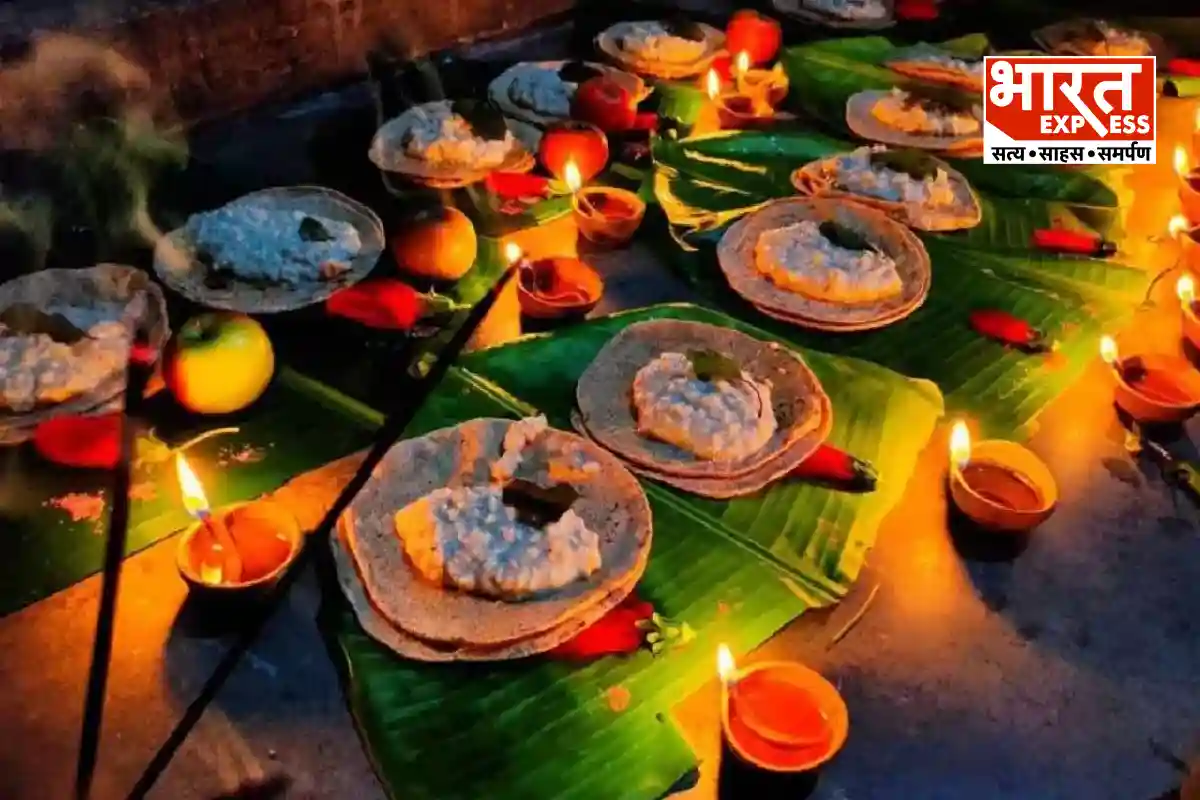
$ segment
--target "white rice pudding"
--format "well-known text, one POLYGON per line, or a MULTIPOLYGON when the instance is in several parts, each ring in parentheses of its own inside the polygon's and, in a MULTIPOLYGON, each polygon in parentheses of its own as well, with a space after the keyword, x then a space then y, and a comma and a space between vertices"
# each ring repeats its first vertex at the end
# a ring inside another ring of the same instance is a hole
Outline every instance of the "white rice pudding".
POLYGON ((924 108, 919 102, 911 102, 909 93, 900 89, 894 89, 872 106, 872 115, 889 126, 904 132, 911 133, 945 135, 966 135, 980 133, 981 123, 974 113, 962 111, 945 113, 924 108))
POLYGON ((128 308, 120 304, 101 304, 87 309, 67 308, 49 308, 46 313, 60 313, 87 336, 73 344, 59 342, 44 334, 13 334, 0 322, 0 405, 17 412, 31 411, 36 405, 62 402, 96 388, 102 381, 124 368, 131 339, 130 327, 120 321, 128 308))
POLYGON ((600 539, 571 508, 541 530, 518 520, 515 510, 503 503, 503 489, 496 485, 440 488, 409 505, 396 516, 397 528, 410 562, 427 579, 464 592, 505 600, 517 600, 536 593, 558 589, 591 575, 601 567, 600 539))
POLYGON ((876 250, 851 250, 836 245, 822 235, 818 222, 806 220, 762 233, 756 243, 755 262, 759 271, 772 282, 784 289, 825 301, 847 303, 879 301, 900 294, 904 287, 895 263, 889 256, 876 250))
POLYGON ((957 205, 958 199, 948 174, 944 169, 939 168, 932 177, 921 180, 902 172, 871 163, 871 153, 883 152, 887 148, 859 148, 836 159, 836 183, 838 187, 858 194, 906 204, 944 207, 957 205))
POLYGON ((888 14, 888 9, 881 0, 801 0, 805 8, 843 19, 852 20, 873 20, 885 18, 888 14))
POLYGON ((693 40, 671 34, 665 26, 658 22, 641 22, 633 25, 632 30, 624 36, 621 46, 623 50, 639 59, 650 62, 685 64, 697 61, 705 56, 708 49, 707 42, 693 40))
POLYGON ((315 281, 345 271, 362 246, 358 231, 350 223, 256 202, 234 202, 218 209, 193 216, 187 226, 189 238, 197 250, 208 255, 216 268, 244 279, 294 285, 315 281), (305 219, 315 220, 330 238, 325 241, 306 240, 300 233, 305 219))
POLYGON ((570 105, 577 85, 565 82, 560 78, 556 67, 548 67, 533 63, 521 63, 512 68, 508 94, 515 104, 548 116, 567 118, 570 114, 570 105))
POLYGON ((663 353, 640 369, 633 380, 633 399, 639 435, 667 442, 709 461, 731 461, 747 457, 762 449, 777 431, 777 421, 773 411, 770 383, 755 381, 743 371, 741 381, 708 381, 697 378, 689 356, 678 353, 663 353))
POLYGON ((462 165, 485 169, 499 166, 513 149, 515 141, 511 131, 506 131, 502 139, 487 139, 477 136, 467 120, 452 111, 446 104, 434 104, 417 108, 413 113, 414 123, 407 133, 405 151, 409 157, 433 164, 462 165))

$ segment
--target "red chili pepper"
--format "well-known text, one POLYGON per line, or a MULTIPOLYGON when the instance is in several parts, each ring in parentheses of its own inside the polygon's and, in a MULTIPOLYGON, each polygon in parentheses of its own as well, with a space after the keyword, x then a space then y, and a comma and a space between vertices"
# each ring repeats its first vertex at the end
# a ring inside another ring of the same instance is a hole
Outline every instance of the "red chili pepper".
POLYGON ((998 342, 1030 352, 1040 352, 1048 349, 1048 344, 1045 340, 1042 333, 1025 320, 1002 310, 993 309, 973 310, 969 316, 970 326, 980 335, 998 342))
POLYGON ((326 310, 330 315, 343 317, 374 328, 394 330, 410 330, 426 311, 425 296, 403 282, 393 279, 377 279, 363 282, 337 292, 326 301, 326 310))
POLYGON ((1200 77, 1200 59, 1182 58, 1171 58, 1167 64, 1166 70, 1167 74, 1194 77, 1200 77))
POLYGON ((1112 256, 1116 251, 1115 243, 1107 241, 1094 234, 1057 228, 1034 230, 1031 243, 1034 248, 1056 253, 1073 254, 1104 258, 1112 256))
POLYGON ((789 474, 792 477, 842 486, 860 491, 875 491, 878 478, 877 472, 871 464, 829 444, 823 444, 789 474))
POLYGON ((939 10, 937 4, 931 0, 897 0, 895 7, 895 15, 898 19, 912 21, 927 21, 937 19, 939 15, 939 10))
POLYGON ((492 172, 485 178, 485 185, 488 190, 504 199, 536 198, 543 199, 549 194, 549 182, 547 178, 527 173, 505 172, 492 172))
POLYGON ((635 653, 642 647, 646 633, 638 624, 651 618, 655 612, 652 604, 631 596, 595 623, 570 640, 549 651, 550 657, 567 660, 591 660, 608 655, 621 655, 635 653))
POLYGON ((53 418, 41 423, 36 427, 32 442, 35 451, 46 460, 63 466, 87 469, 112 469, 119 459, 122 422, 122 412, 112 412, 94 416, 66 416, 53 418))

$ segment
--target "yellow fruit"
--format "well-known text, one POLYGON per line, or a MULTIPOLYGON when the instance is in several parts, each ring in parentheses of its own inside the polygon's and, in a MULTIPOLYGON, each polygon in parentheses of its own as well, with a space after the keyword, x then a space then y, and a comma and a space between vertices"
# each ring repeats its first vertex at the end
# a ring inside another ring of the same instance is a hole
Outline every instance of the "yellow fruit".
POLYGON ((392 251, 398 267, 407 273, 429 279, 452 281, 457 280, 467 273, 475 262, 477 253, 477 240, 474 228, 469 218, 455 207, 440 207, 406 225, 392 240, 392 251))
POLYGON ((258 322, 248 316, 226 312, 214 312, 198 316, 184 324, 167 348, 164 357, 163 376, 167 386, 180 404, 191 412, 202 414, 228 414, 245 408, 259 398, 270 383, 274 370, 273 348, 266 332, 258 322))

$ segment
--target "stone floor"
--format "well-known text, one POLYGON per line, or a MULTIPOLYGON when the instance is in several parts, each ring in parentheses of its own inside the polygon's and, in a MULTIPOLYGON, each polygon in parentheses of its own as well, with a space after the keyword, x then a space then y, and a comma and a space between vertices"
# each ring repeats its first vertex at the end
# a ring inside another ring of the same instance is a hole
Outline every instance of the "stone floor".
MULTIPOLYGON (((1200 754, 1200 641, 1194 616, 1200 607, 1200 539, 1195 508, 1173 499, 1154 470, 1133 468, 1111 409, 1107 372, 1098 364, 1045 414, 1031 446, 1046 458, 1061 485, 1061 507, 1015 561, 979 562, 961 556, 947 533, 943 484, 947 443, 944 430, 930 442, 901 505, 889 516, 856 591, 835 609, 803 618, 755 655, 801 658, 838 680, 851 710, 852 729, 847 748, 822 774, 811 798, 828 800, 1153 800, 1183 780, 1168 754, 1187 760, 1200 754), (837 644, 830 639, 869 601, 861 621, 837 644)), ((242 782, 279 774, 291 778, 290 798, 383 798, 344 706, 334 671, 313 621, 319 591, 310 577, 297 589, 150 795, 163 800, 197 800, 219 796, 242 782)), ((69 795, 99 583, 94 578, 0 621, 0 716, 5 740, 0 747, 0 799, 54 800, 69 795)), ((167 541, 129 560, 125 571, 96 798, 122 798, 219 657, 225 641, 189 635, 177 617, 186 592, 173 567, 173 543, 167 541)), ((1164 229, 1173 188, 1164 148, 1158 165, 1131 177, 1130 257, 1153 270, 1170 263, 1174 253, 1149 237, 1164 229)), ((648 252, 636 247, 595 260, 609 283, 605 311, 687 296, 685 288, 648 252)), ((719 779, 716 684, 680 703, 675 715, 705 761, 700 782, 685 798, 760 797, 743 783, 719 779)), ((1178 338, 1173 315, 1159 311, 1142 314, 1126 347, 1174 348, 1178 338)), ((266 163, 293 182, 305 177, 287 168, 287 153, 301 150, 275 137, 268 145, 240 140, 243 163, 266 163)), ((1186 131, 1195 107, 1163 101, 1159 117, 1167 141, 1186 131)), ((297 128, 325 99, 292 114, 280 127, 297 128)), ((1200 441, 1200 424, 1191 426, 1191 441, 1200 441)))

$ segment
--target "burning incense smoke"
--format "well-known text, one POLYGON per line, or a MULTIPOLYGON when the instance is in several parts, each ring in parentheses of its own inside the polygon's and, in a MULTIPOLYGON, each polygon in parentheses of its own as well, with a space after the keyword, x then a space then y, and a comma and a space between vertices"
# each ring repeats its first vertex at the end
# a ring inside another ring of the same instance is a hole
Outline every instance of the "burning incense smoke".
POLYGON ((14 272, 40 268, 52 236, 67 231, 85 231, 94 238, 97 258, 130 242, 149 243, 159 237, 146 209, 152 184, 166 167, 183 165, 187 153, 180 137, 167 134, 175 122, 164 93, 157 90, 145 69, 102 44, 74 35, 55 34, 37 37, 24 57, 0 69, 0 256, 0 280, 14 272), (14 265, 12 247, 19 251, 14 265))

